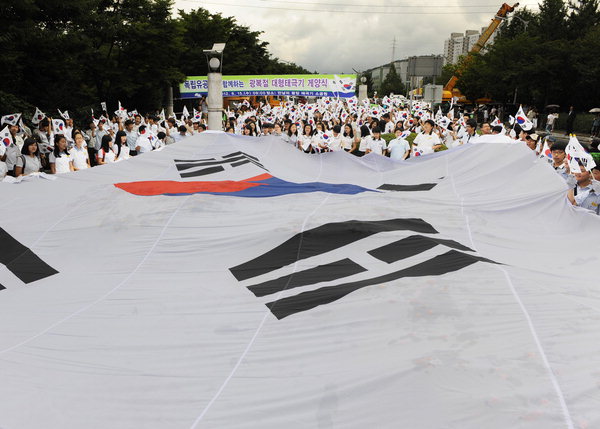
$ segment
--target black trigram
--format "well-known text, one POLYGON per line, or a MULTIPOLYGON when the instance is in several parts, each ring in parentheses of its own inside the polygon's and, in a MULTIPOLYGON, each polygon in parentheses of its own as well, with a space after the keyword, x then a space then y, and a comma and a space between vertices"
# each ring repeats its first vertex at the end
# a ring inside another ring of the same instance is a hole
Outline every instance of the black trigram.
MULTIPOLYGON (((0 251, 0 263, 5 265, 9 271, 10 271, 23 282, 27 284, 40 280, 58 273, 55 269, 51 267, 41 259, 31 250, 19 242, 6 231, 0 227, 0 243, 2 243, 0 251)), ((0 284, 0 290, 6 288, 0 284)))
MULTIPOLYGON (((424 183, 422 184, 409 185, 387 184, 383 184, 376 189, 384 191, 405 192, 430 191, 439 184, 437 183, 424 183)), ((442 180, 446 177, 440 177, 439 180, 442 180)))
MULTIPOLYGON (((365 287, 372 286, 408 277, 436 276, 460 270, 479 261, 493 263, 493 261, 463 252, 474 252, 473 250, 455 241, 420 235, 438 233, 430 224, 421 219, 410 218, 379 221, 351 221, 326 224, 296 235, 275 248, 247 262, 229 269, 238 281, 244 281, 273 271, 301 260, 327 253, 381 232, 396 231, 410 231, 418 233, 367 252, 372 256, 389 264, 420 254, 439 245, 450 248, 447 252, 426 261, 398 271, 366 279, 338 284, 300 293, 296 295, 275 300, 266 304, 275 317, 279 319, 323 305, 334 302, 353 292, 365 287)), ((322 282, 340 280, 369 270, 350 259, 345 258, 340 260, 253 285, 247 287, 257 297, 267 296, 285 290, 316 284, 322 282)))
POLYGON ((226 155, 221 157, 221 159, 211 158, 195 160, 174 160, 177 168, 182 178, 196 177, 225 171, 225 166, 238 167, 247 164, 253 164, 266 171, 268 171, 259 161, 257 158, 240 151, 226 155))

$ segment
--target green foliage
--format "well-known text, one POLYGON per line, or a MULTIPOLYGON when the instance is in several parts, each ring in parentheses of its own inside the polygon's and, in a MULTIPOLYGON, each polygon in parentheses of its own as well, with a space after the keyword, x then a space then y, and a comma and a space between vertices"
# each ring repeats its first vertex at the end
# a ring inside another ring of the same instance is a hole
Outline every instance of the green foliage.
POLYGON ((439 79, 439 82, 445 85, 455 74, 457 69, 457 65, 456 65, 449 63, 443 66, 441 75, 439 79))
MULTIPOLYGON (((201 50, 211 47, 214 42, 226 42, 223 72, 229 74, 310 73, 295 64, 282 62, 270 55, 267 43, 260 40, 260 33, 240 25, 232 18, 210 13, 202 8, 173 16, 173 0, 2 0, 0 6, 0 41, 0 90, 7 94, 17 94, 25 102, 45 110, 58 108, 89 113, 89 107, 94 106, 98 110, 100 101, 107 101, 111 111, 120 100, 124 105, 144 111, 156 109, 163 105, 167 86, 177 86, 186 76, 206 74, 206 59, 201 50)), ((12 104, 4 101, 7 96, 3 95, 0 99, 4 106, 12 104)))
POLYGON ((566 109, 573 104, 577 110, 586 110, 597 105, 600 97, 600 88, 597 83, 600 72, 600 59, 594 53, 600 45, 600 13, 598 9, 598 0, 577 0, 567 5, 563 0, 543 0, 537 13, 524 8, 515 12, 520 19, 514 17, 502 25, 498 39, 480 55, 475 55, 465 64, 457 86, 470 100, 487 96, 498 102, 512 102, 516 91, 518 103, 536 106, 541 112, 547 104, 557 104, 566 109), (522 20, 528 21, 526 26, 522 20))
POLYGON ((392 140, 396 138, 396 135, 393 133, 392 133, 381 134, 381 138, 386 141, 386 145, 387 144, 392 140))
POLYGON ((384 96, 392 94, 405 94, 406 90, 405 86, 395 67, 392 62, 390 65, 390 70, 381 84, 379 96, 384 96))

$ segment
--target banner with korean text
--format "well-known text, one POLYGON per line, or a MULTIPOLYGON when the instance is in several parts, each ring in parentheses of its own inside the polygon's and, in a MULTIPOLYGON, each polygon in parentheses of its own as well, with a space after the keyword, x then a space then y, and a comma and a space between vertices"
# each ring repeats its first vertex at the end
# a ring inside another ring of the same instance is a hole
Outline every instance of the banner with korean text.
MULTIPOLYGON (((341 97, 348 98, 355 95, 356 75, 330 75, 317 74, 313 75, 258 75, 236 76, 223 76, 223 97, 248 96, 266 96, 270 95, 281 96, 326 97, 341 97)), ((208 82, 206 76, 188 76, 180 86, 181 99, 197 98, 208 95, 208 82)))

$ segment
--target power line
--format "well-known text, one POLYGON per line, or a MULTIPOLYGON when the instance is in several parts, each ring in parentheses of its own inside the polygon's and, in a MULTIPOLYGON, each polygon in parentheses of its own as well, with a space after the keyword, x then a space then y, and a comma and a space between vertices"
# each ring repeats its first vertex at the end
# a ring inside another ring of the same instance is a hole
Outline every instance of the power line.
POLYGON ((407 12, 385 11, 379 11, 365 10, 361 11, 345 10, 341 9, 337 10, 315 9, 295 8, 250 5, 246 4, 238 4, 204 1, 188 0, 181 0, 194 3, 201 3, 200 6, 204 4, 210 5, 221 6, 242 7, 246 8, 275 10, 294 11, 318 12, 331 13, 369 14, 404 15, 473 15, 492 14, 496 11, 484 10, 486 11, 468 12, 407 12))
MULTIPOLYGON (((359 7, 366 7, 373 8, 371 7, 386 8, 429 8, 433 7, 446 8, 471 8, 494 7, 498 7, 499 3, 495 3, 460 5, 434 4, 419 5, 411 4, 387 4, 383 5, 371 4, 337 3, 320 2, 285 1, 284 4, 296 4, 300 5, 323 6, 359 7)), ((257 0, 255 1, 274 3, 283 3, 279 0, 257 0)), ((538 4, 520 4, 520 7, 535 6, 538 4)), ((268 8, 273 6, 264 6, 268 8)))

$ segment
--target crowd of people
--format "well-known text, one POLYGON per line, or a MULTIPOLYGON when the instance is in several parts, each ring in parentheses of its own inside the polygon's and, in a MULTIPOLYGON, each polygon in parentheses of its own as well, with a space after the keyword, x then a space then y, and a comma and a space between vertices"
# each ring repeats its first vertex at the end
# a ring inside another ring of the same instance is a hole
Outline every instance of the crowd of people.
MULTIPOLYGON (((289 100, 275 107, 264 103, 253 107, 247 100, 223 111, 223 128, 224 132, 248 136, 276 136, 283 142, 309 155, 341 150, 358 157, 371 153, 401 161, 410 157, 423 156, 465 144, 494 143, 523 144, 548 161, 548 165, 564 178, 571 188, 568 197, 572 204, 600 213, 600 170, 589 162, 581 162, 577 165, 567 162, 568 143, 559 141, 550 133, 544 136, 535 129, 535 115, 521 110, 505 124, 495 116, 480 124, 467 112, 460 112, 458 106, 452 106, 443 113, 441 107, 434 111, 428 103, 419 102, 409 103, 402 97, 384 98, 375 103, 371 100, 360 101, 355 97, 348 99, 322 98, 313 103, 297 104, 289 100)), ((3 132, 11 134, 0 147, 0 174, 16 177, 41 172, 60 174, 125 160, 176 142, 207 130, 206 112, 193 110, 193 115, 185 107, 180 116, 166 117, 164 113, 143 116, 135 112, 128 112, 120 107, 111 117, 92 118, 85 129, 76 126, 65 112, 59 112, 63 119, 55 120, 37 111, 31 126, 27 126, 18 114, 3 116, 3 132)))

